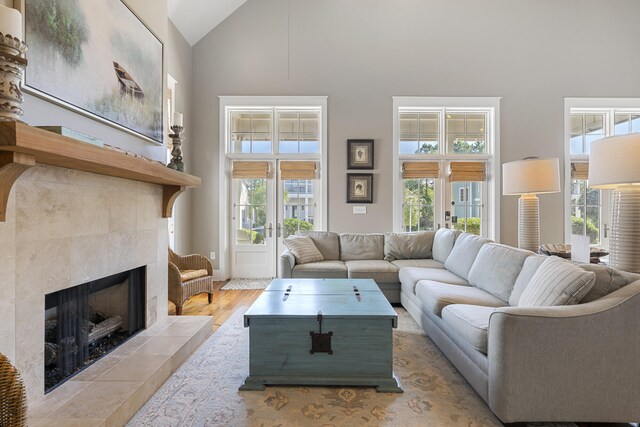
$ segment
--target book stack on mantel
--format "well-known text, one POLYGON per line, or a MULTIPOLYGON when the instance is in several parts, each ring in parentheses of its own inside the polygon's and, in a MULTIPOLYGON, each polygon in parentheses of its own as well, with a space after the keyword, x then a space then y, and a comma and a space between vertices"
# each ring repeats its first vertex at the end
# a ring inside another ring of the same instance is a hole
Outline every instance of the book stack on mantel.
POLYGON ((101 147, 104 147, 104 143, 102 140, 62 126, 36 126, 37 128, 45 130, 61 135, 65 136, 84 142, 101 147))

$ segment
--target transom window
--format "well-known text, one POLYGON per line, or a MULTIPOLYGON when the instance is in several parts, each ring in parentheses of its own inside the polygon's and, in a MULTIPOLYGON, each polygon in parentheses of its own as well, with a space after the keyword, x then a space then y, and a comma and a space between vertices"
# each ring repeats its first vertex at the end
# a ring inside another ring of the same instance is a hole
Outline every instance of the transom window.
POLYGON ((480 112, 470 113, 461 112, 457 113, 446 113, 446 130, 447 146, 448 152, 455 153, 461 153, 484 154, 486 151, 486 113, 480 112))
POLYGON ((438 153, 440 134, 439 130, 440 126, 440 112, 427 112, 423 113, 415 112, 402 112, 398 117, 400 129, 399 149, 401 154, 429 154, 438 153))
POLYGON ((279 144, 279 153, 319 153, 319 112, 278 112, 279 144))
POLYGON ((230 112, 230 152, 236 154, 290 154, 294 153, 309 154, 320 154, 320 110, 304 110, 298 111, 286 109, 270 108, 269 109, 252 111, 248 110, 234 111, 230 112), (273 139, 276 134, 278 143, 274 146, 273 139))
POLYGON ((263 112, 235 111, 231 113, 231 132, 232 152, 237 153, 271 153, 272 149, 272 125, 273 119, 271 111, 263 112))

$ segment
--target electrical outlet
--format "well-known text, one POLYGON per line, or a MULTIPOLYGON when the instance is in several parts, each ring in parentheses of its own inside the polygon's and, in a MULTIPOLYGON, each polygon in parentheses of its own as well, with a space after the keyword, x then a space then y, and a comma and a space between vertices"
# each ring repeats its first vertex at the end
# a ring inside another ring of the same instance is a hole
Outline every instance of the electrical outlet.
POLYGON ((216 256, 216 253, 215 252, 211 252, 210 254, 210 258, 211 260, 215 260, 216 256))

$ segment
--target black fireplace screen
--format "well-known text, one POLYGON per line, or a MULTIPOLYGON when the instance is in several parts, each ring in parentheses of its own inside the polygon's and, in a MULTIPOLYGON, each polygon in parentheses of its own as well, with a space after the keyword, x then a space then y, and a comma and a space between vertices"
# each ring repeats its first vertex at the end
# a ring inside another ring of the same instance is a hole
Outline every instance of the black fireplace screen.
POLYGON ((56 292, 45 296, 45 393, 50 391, 118 346, 145 327, 146 300, 145 293, 145 266, 134 269, 56 292))

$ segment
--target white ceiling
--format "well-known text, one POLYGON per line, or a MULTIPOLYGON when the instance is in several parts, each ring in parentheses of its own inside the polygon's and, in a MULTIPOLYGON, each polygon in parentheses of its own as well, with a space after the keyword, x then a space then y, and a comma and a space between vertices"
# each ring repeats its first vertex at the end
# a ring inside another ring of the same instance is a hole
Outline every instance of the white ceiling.
POLYGON ((226 18, 248 0, 168 0, 168 13, 169 17, 176 27, 191 46, 195 44, 226 18))

